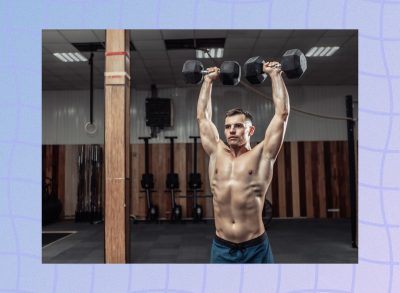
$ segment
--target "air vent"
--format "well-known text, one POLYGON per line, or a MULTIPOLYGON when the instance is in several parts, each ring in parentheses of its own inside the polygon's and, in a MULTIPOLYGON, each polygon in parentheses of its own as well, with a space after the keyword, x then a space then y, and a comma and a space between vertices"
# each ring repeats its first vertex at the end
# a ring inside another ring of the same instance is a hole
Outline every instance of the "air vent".
POLYGON ((205 48, 222 48, 224 47, 225 39, 223 38, 212 38, 210 39, 176 39, 164 40, 167 51, 168 50, 190 49, 205 48))

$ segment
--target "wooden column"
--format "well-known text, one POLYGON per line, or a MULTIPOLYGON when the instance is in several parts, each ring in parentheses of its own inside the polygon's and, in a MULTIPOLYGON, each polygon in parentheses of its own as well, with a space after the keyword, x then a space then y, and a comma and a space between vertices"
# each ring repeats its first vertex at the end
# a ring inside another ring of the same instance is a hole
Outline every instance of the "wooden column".
POLYGON ((106 30, 106 39, 105 89, 105 186, 105 263, 124 263, 129 262, 129 252, 130 248, 129 241, 129 188, 130 184, 129 159, 129 133, 130 85, 130 62, 129 39, 129 31, 123 30, 106 30))

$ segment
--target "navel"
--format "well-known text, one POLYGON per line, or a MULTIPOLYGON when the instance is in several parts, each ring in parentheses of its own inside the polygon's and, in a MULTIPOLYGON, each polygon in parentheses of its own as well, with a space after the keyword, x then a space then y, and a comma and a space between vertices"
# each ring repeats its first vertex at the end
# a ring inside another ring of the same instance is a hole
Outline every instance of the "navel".
POLYGON ((249 175, 252 175, 254 173, 252 172, 254 171, 250 170, 248 172, 249 175))
POLYGON ((215 169, 215 174, 218 174, 218 169, 215 169))

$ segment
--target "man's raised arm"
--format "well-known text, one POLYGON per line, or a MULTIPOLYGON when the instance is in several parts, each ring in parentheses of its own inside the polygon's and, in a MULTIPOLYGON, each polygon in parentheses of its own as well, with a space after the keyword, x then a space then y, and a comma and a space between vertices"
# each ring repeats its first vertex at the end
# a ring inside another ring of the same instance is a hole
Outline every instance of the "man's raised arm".
POLYGON ((275 107, 275 113, 266 131, 263 146, 263 156, 269 159, 275 160, 282 145, 290 111, 289 96, 285 84, 281 75, 282 71, 277 67, 274 67, 280 63, 274 62, 266 62, 263 67, 263 70, 270 76, 272 84, 272 94, 275 107))
POLYGON ((218 79, 218 68, 215 67, 207 69, 210 73, 205 76, 200 92, 197 107, 197 119, 200 131, 200 135, 202 144, 204 149, 208 155, 210 155, 215 152, 219 139, 219 135, 216 126, 212 122, 212 106, 211 99, 212 85, 214 80, 218 79))

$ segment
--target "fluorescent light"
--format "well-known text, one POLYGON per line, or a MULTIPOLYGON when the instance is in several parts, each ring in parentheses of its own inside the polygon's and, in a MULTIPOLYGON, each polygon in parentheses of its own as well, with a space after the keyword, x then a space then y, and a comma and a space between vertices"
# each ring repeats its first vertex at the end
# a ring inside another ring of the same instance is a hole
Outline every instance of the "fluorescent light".
POLYGON ((74 60, 70 57, 69 57, 67 53, 61 53, 62 56, 70 62, 74 62, 74 60))
POLYGON ((202 49, 196 50, 196 58, 200 59, 215 58, 222 58, 223 56, 224 49, 222 48, 206 48, 202 49))
POLYGON ((326 54, 326 56, 330 56, 334 54, 340 47, 336 46, 334 47, 332 47, 330 51, 326 54))
POLYGON ((63 62, 68 62, 68 60, 63 57, 60 53, 53 53, 54 56, 63 62))
POLYGON ((313 57, 316 57, 320 55, 320 54, 324 49, 324 47, 319 47, 315 53, 314 53, 313 57))
POLYGON ((87 60, 87 58, 86 58, 78 52, 68 52, 66 53, 53 53, 53 55, 63 62, 86 62, 87 60))
POLYGON ((212 57, 216 57, 216 49, 215 48, 211 48, 209 52, 210 56, 212 57))
POLYGON ((329 50, 330 52, 331 47, 325 47, 321 53, 320 55, 321 57, 326 55, 329 50))
POLYGON ((201 50, 196 50, 196 58, 199 59, 203 58, 203 51, 201 50))
POLYGON ((72 58, 74 61, 79 62, 80 60, 72 53, 68 53, 68 56, 72 58))
POLYGON ((328 57, 333 55, 340 47, 336 46, 332 47, 327 46, 329 47, 313 47, 306 53, 306 57, 328 57))
POLYGON ((77 58, 81 60, 80 61, 86 62, 87 60, 87 58, 82 55, 78 52, 74 53, 76 57, 79 57, 77 58))
POLYGON ((318 48, 319 47, 313 47, 306 53, 306 57, 311 57, 318 48))

